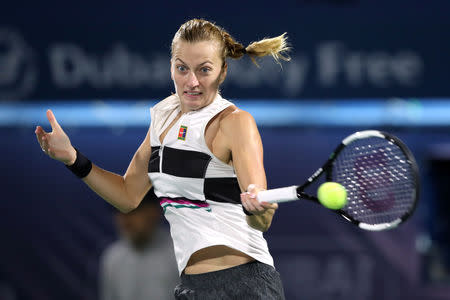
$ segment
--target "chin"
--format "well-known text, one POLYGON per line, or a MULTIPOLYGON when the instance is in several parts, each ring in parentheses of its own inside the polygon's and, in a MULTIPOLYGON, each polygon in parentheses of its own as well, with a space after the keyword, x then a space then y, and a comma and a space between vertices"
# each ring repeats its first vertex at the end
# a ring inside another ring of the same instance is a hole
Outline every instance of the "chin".
POLYGON ((195 100, 183 98, 182 104, 187 108, 190 110, 196 110, 204 106, 205 102, 204 103, 203 99, 199 99, 195 100))

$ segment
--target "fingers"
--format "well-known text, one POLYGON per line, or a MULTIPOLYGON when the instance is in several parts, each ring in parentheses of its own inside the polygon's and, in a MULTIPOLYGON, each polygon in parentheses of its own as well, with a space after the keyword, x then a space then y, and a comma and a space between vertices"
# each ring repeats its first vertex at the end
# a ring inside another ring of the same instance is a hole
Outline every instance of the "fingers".
POLYGON ((254 194, 251 194, 248 192, 241 194, 241 202, 245 209, 248 211, 253 213, 257 212, 261 212, 265 209, 262 206, 258 205, 256 197, 254 194))
POLYGON ((70 141, 67 136, 62 129, 56 119, 52 111, 48 108, 46 115, 52 128, 52 132, 47 132, 40 126, 36 126, 35 132, 37 139, 43 152, 44 152, 52 158, 62 161, 67 161, 66 156, 68 147, 70 147, 70 141), (56 155, 59 154, 58 158, 56 155))
POLYGON ((47 133, 45 132, 41 126, 37 126, 35 131, 36 137, 39 143, 42 147, 42 141, 43 139, 47 133))
POLYGON ((47 154, 48 152, 48 140, 47 133, 39 126, 38 126, 35 132, 36 134, 36 136, 42 150, 43 151, 47 154))
POLYGON ((35 133, 37 137, 41 137, 41 136, 46 134, 46 133, 41 126, 37 126, 35 130, 35 133))
POLYGON ((278 209, 278 203, 261 202, 260 202, 261 206, 267 209, 276 209, 274 210, 278 209))
POLYGON ((45 132, 43 128, 41 126, 37 126, 35 132, 38 142, 39 143, 42 150, 44 152, 47 154, 50 154, 49 140, 50 136, 49 133, 45 132))
POLYGON ((53 113, 49 108, 46 113, 48 119, 53 131, 57 130, 61 130, 61 128, 55 117, 53 113))
POLYGON ((250 212, 257 215, 265 213, 268 209, 275 209, 279 208, 277 203, 259 202, 256 197, 256 193, 250 192, 254 190, 250 188, 250 191, 241 194, 241 202, 245 209, 250 212))
MULTIPOLYGON (((46 132, 41 126, 37 126, 35 130, 35 133, 38 141, 43 152, 47 154, 51 153, 50 152, 49 145, 49 140, 51 136, 51 133, 46 132)), ((52 111, 49 108, 46 113, 48 119, 52 128, 52 132, 60 129, 60 127, 52 111)))
POLYGON ((241 202, 245 209, 250 212, 254 214, 263 214, 266 209, 259 202, 256 197, 258 190, 254 184, 250 184, 247 188, 247 192, 241 194, 241 202))

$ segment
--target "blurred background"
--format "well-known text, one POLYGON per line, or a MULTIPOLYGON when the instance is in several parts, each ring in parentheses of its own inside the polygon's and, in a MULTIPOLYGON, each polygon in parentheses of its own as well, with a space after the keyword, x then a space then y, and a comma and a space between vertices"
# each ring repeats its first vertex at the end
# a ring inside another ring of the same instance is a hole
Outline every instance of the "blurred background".
POLYGON ((266 237, 284 283, 287 299, 450 299, 450 18, 450 2, 446 0, 425 1, 415 0, 306 0, 266 2, 248 0, 215 4, 210 1, 170 3, 144 1, 97 3, 70 2, 58 3, 9 1, 0 5, 0 69, 1 207, 3 214, 0 220, 0 300, 98 299, 98 259, 106 247, 118 237, 110 207, 60 164, 43 155, 33 133, 38 124, 50 129, 44 113, 50 107, 74 144, 100 167, 123 174, 146 133, 150 120, 149 108, 174 90, 169 73, 170 43, 179 26, 192 17, 202 17, 214 21, 246 46, 253 41, 287 32, 292 46, 292 61, 279 66, 270 59, 260 60, 260 70, 247 59, 229 62, 228 76, 222 88, 222 95, 254 115, 264 143, 266 172, 270 189, 300 183, 319 167, 342 138, 356 131, 368 129, 384 130, 396 135, 408 145, 418 161, 422 185, 420 201, 414 216, 399 228, 386 232, 364 232, 335 215, 306 202, 282 204, 266 237))

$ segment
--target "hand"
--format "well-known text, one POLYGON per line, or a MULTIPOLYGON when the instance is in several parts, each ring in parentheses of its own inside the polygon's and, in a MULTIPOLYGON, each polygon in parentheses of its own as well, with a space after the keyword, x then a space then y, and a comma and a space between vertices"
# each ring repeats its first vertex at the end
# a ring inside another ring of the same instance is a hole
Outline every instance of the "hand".
POLYGON ((38 141, 43 151, 52 158, 59 161, 63 162, 67 165, 71 165, 75 162, 76 158, 76 151, 71 144, 70 140, 57 121, 51 110, 49 109, 46 114, 52 128, 52 132, 49 133, 45 132, 41 126, 37 126, 35 132, 38 141))
POLYGON ((256 196, 258 192, 263 190, 265 189, 260 188, 253 184, 250 184, 248 188, 247 187, 247 192, 242 193, 241 196, 241 202, 243 206, 246 210, 254 215, 261 215, 265 213, 269 210, 275 210, 278 208, 278 204, 276 203, 261 202, 261 204, 256 198, 256 196))

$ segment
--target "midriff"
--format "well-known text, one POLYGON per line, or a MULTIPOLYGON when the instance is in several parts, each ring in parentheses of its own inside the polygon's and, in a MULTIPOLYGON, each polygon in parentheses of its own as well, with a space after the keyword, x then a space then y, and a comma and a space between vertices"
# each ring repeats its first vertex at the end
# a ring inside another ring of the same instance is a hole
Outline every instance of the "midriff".
POLYGON ((247 263, 256 260, 246 254, 239 251, 223 245, 218 245, 201 249, 192 254, 190 258, 184 271, 185 274, 198 274, 222 270, 247 263))

